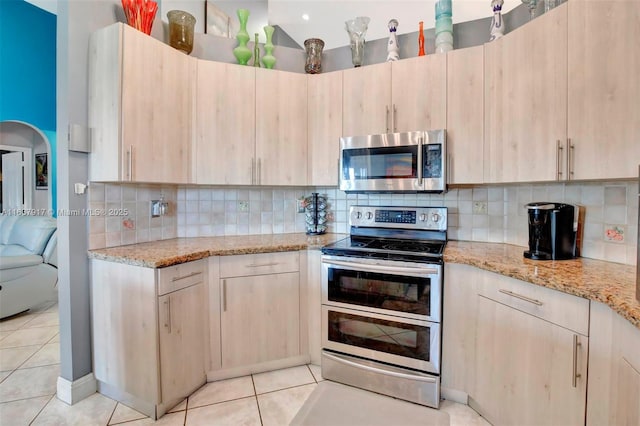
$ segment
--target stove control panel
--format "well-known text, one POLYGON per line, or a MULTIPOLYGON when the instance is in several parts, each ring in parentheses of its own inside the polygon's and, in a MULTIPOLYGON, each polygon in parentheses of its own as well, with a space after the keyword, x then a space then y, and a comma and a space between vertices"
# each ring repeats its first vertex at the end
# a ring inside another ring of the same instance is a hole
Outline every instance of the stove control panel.
POLYGON ((391 206, 351 206, 349 220, 349 225, 359 227, 395 228, 418 229, 444 231, 447 229, 447 207, 413 207, 391 206))

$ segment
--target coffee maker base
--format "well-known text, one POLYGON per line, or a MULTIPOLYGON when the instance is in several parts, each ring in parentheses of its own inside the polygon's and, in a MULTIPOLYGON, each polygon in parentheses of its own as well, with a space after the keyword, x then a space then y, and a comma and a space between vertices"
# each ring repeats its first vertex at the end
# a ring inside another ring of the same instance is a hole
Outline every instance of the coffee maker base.
POLYGON ((552 260, 552 258, 551 254, 547 253, 536 253, 529 251, 524 251, 523 255, 526 258, 534 260, 552 260))

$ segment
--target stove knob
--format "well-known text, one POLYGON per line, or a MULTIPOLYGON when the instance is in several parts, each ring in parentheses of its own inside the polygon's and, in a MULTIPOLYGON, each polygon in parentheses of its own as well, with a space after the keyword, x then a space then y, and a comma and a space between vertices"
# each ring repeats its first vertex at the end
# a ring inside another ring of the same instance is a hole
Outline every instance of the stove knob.
POLYGON ((432 213, 431 218, 434 223, 437 223, 440 219, 440 215, 437 213, 432 213))
POLYGON ((424 214, 421 214, 419 218, 420 220, 420 221, 424 222, 428 220, 428 219, 427 215, 423 213, 424 214))
POLYGON ((355 215, 357 219, 361 219, 362 217, 362 213, 359 211, 357 211, 355 215))
POLYGON ((365 216, 367 220, 371 220, 373 218, 373 214, 371 212, 367 212, 365 215, 365 216))

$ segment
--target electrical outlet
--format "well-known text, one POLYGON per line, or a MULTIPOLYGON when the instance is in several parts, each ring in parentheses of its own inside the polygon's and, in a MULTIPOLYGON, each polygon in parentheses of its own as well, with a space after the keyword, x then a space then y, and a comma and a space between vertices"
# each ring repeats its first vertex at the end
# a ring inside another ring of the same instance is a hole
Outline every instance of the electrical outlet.
POLYGON ((297 200, 297 212, 300 213, 305 213, 305 208, 302 200, 297 200))
POLYGON ((244 200, 242 201, 238 201, 238 211, 241 212, 248 212, 249 210, 249 201, 244 200))
POLYGON ((487 214, 488 207, 486 202, 473 202, 473 214, 487 214))

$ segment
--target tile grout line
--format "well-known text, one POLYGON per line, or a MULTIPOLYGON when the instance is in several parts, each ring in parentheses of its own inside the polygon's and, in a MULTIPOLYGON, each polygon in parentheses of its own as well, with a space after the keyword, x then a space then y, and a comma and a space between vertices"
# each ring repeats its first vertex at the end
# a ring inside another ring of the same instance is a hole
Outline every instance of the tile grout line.
POLYGON ((46 404, 43 405, 43 406, 34 417, 30 422, 29 425, 32 425, 35 421, 49 404, 50 402, 51 404, 52 399, 55 398, 55 394, 53 394, 49 399, 46 404))
POLYGON ((254 375, 255 374, 251 374, 251 378, 254 391, 254 396, 257 408, 258 408, 258 411, 260 423, 262 425, 264 424, 262 418, 262 416, 259 403, 257 397, 257 391, 255 386, 254 375))

